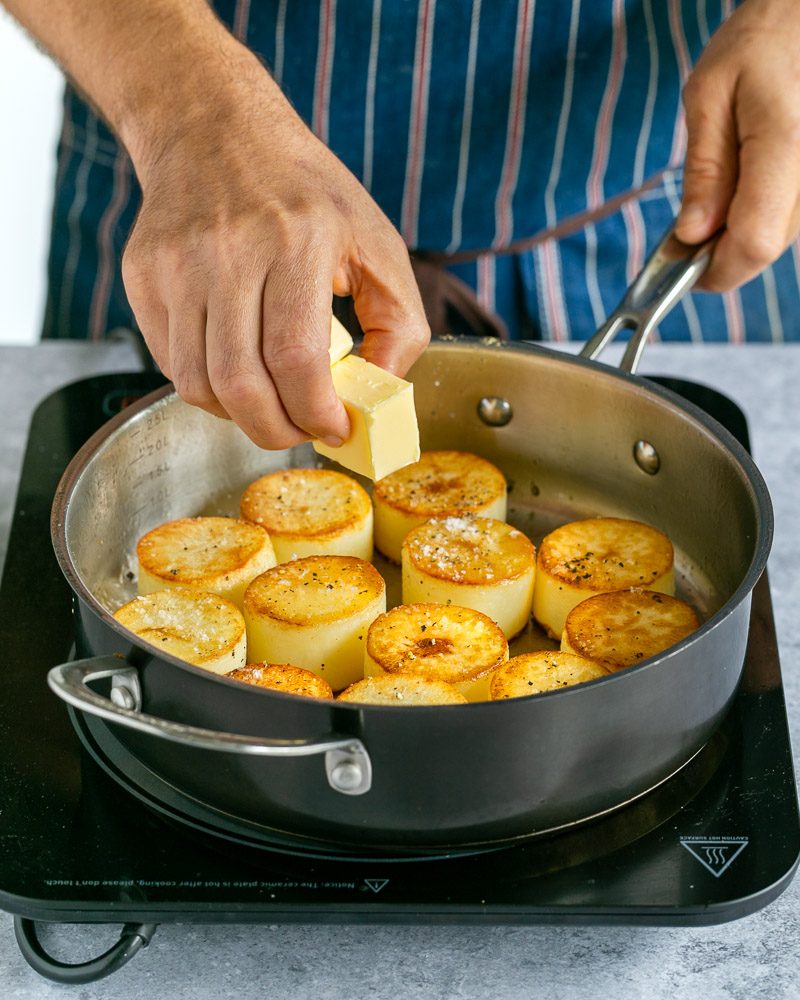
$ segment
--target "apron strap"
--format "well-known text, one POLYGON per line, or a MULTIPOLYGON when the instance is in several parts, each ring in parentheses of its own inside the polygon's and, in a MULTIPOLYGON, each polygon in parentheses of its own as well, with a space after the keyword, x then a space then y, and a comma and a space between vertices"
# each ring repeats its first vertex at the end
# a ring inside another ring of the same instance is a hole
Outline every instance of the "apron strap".
MULTIPOLYGON (((449 264, 469 262, 488 253, 499 256, 519 253, 530 249, 546 241, 563 238, 615 213, 626 202, 659 185, 667 171, 662 170, 648 178, 642 185, 611 198, 595 209, 582 212, 569 217, 554 227, 514 242, 503 248, 463 251, 450 255, 443 253, 417 250, 410 253, 411 262, 432 334, 436 337, 458 333, 482 337, 492 337, 505 341, 509 340, 508 329, 503 319, 483 306, 470 286, 446 269, 449 264)), ((354 336, 361 336, 361 330, 350 298, 334 300, 334 313, 354 336)))
POLYGON ((630 189, 608 199, 596 208, 577 213, 566 218, 552 228, 541 230, 534 235, 517 240, 501 248, 488 248, 460 251, 450 255, 436 251, 414 251, 416 256, 432 262, 446 265, 469 262, 487 254, 493 254, 497 256, 511 255, 523 252, 547 241, 561 239, 583 229, 588 225, 613 215, 627 202, 636 199, 646 192, 660 185, 663 181, 664 175, 673 168, 667 167, 646 179, 640 186, 630 189))

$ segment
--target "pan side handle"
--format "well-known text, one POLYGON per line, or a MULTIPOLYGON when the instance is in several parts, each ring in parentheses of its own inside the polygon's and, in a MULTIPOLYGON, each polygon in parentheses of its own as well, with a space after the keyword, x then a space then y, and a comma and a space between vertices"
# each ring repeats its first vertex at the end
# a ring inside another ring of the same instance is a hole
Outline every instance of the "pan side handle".
POLYGON ((311 740, 285 740, 235 734, 201 728, 167 720, 141 712, 141 690, 137 670, 114 656, 102 656, 69 662, 52 668, 48 673, 48 684, 58 697, 75 708, 106 720, 146 734, 195 748, 255 756, 291 757, 324 754, 326 775, 331 789, 346 795, 362 795, 370 789, 372 781, 372 764, 365 747, 359 739, 332 734, 311 740), (112 685, 110 698, 103 697, 88 686, 90 682, 111 677, 112 685))
POLYGON ((620 304, 584 346, 579 355, 593 361, 621 330, 633 331, 620 364, 621 371, 635 373, 650 333, 687 292, 692 288, 709 266, 716 244, 723 231, 719 231, 702 244, 690 245, 678 240, 672 226, 662 239, 646 262, 642 270, 627 290, 620 304))

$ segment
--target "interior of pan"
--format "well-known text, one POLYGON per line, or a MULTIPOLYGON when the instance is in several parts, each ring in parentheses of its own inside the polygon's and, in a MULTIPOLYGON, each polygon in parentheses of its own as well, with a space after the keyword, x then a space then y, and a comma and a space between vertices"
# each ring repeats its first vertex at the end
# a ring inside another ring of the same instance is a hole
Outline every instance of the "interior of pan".
MULTIPOLYGON (((495 462, 506 475, 509 489, 509 520, 537 542, 554 526, 579 517, 610 515, 641 519, 667 532, 675 547, 678 590, 706 618, 720 610, 753 575, 755 564, 766 559, 770 534, 768 497, 757 472, 707 422, 676 405, 669 395, 597 364, 578 362, 545 350, 455 342, 433 344, 412 370, 423 449, 450 448, 475 452, 495 462), (480 417, 484 397, 499 397, 509 405, 512 418, 503 426, 491 426, 480 417), (634 457, 638 441, 646 441, 659 455, 660 467, 655 476, 643 470, 634 457)), ((236 427, 166 394, 133 413, 82 451, 69 471, 53 517, 71 578, 104 617, 135 594, 135 544, 144 532, 168 519, 205 513, 237 514, 241 492, 254 478, 279 468, 321 464, 309 445, 281 452, 265 452, 253 445, 236 427)), ((387 579, 389 604, 400 603, 399 572, 379 556, 375 562, 387 579)), ((512 654, 550 644, 532 627, 512 647, 512 654)))

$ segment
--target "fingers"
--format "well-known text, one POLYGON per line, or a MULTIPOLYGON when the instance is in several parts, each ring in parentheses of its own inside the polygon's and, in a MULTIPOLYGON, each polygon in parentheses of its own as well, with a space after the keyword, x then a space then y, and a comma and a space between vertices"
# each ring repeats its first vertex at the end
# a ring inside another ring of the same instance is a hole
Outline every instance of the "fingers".
POLYGON ((154 270, 149 261, 140 255, 132 239, 127 245, 123 254, 121 269, 126 294, 138 326, 155 361, 167 378, 171 378, 169 343, 169 318, 167 309, 162 300, 154 280, 154 270))
POLYGON ((383 267, 333 268, 333 251, 309 238, 301 251, 273 263, 245 261, 236 253, 223 263, 218 255, 210 282, 204 268, 191 275, 171 265, 163 254, 159 267, 146 272, 161 275, 157 284, 138 280, 139 270, 132 266, 131 301, 152 353, 183 399, 218 416, 232 418, 259 447, 274 449, 290 448, 313 436, 336 446, 349 437, 349 418, 333 387, 328 350, 330 338, 331 290, 348 292, 352 283, 356 306, 366 336, 361 355, 386 369, 403 375, 429 342, 430 333, 404 245, 397 261, 376 253, 385 262, 383 267))
POLYGON ((735 287, 753 278, 778 257, 797 233, 800 222, 800 208, 798 196, 798 171, 800 167, 800 142, 788 130, 772 127, 766 122, 763 130, 745 139, 739 154, 740 173, 736 190, 728 211, 727 228, 715 252, 712 265, 704 278, 703 287, 719 291, 735 287))
POLYGON ((358 268, 350 279, 348 291, 353 295, 355 309, 365 337, 359 354, 367 360, 399 376, 404 375, 428 345, 431 334, 405 245, 397 232, 388 228, 378 245, 369 252, 361 250, 358 268))
POLYGON ((342 403, 335 394, 330 367, 329 348, 332 300, 332 249, 311 237, 290 266, 286 261, 272 268, 268 274, 263 297, 263 363, 269 371, 288 419, 312 437, 320 438, 335 447, 350 435, 349 419, 342 403))
POLYGON ((700 58, 684 90, 688 134, 683 203, 676 227, 677 236, 688 243, 700 243, 724 226, 710 265, 699 286, 714 291, 724 291, 747 282, 780 256, 800 230, 800 82, 795 55, 800 37, 800 16, 795 2, 775 0, 768 18, 758 4, 744 4, 718 29, 700 58))
POLYGON ((174 296, 168 307, 170 377, 182 399, 220 417, 230 416, 218 400, 212 388, 208 372, 206 353, 206 338, 207 316, 205 308, 199 308, 196 298, 182 298, 174 296))
POLYGON ((722 99, 724 91, 720 88, 708 86, 702 78, 697 76, 690 79, 684 93, 688 139, 684 170, 684 186, 682 204, 676 226, 676 236, 687 244, 698 244, 710 238, 724 223, 736 189, 737 175, 737 141, 734 117, 730 106, 726 106, 722 99))
POLYGON ((246 280, 238 269, 232 268, 214 287, 209 296, 205 352, 209 383, 219 404, 253 441, 262 448, 277 449, 292 447, 307 439, 308 435, 292 423, 286 412, 264 360, 262 352, 262 299, 263 277, 259 281, 254 274, 246 280))

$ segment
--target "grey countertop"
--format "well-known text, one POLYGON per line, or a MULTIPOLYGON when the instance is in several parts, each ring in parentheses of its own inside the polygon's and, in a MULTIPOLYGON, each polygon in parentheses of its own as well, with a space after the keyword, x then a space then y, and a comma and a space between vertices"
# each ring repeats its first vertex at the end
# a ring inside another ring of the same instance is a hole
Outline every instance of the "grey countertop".
MULTIPOLYGON (((185 997, 192 998, 312 997, 318 1000, 373 998, 483 998, 557 997, 577 1000, 607 997, 723 1000, 800 997, 800 879, 771 905, 740 921, 706 928, 377 926, 162 925, 149 947, 107 981, 73 989, 79 998, 185 997)), ((800 429, 800 346, 651 346, 643 370, 689 377, 727 393, 741 405, 750 422, 754 456, 768 483, 775 507, 776 533, 769 568, 793 743, 800 747, 800 587, 800 429)), ((37 402, 55 388, 90 373, 137 368, 136 356, 129 346, 51 343, 29 348, 0 347, 0 562, 4 555, 28 423, 37 402)), ((0 914, 0 978, 4 996, 27 1000, 67 995, 62 988, 39 978, 25 963, 15 945, 11 917, 0 914)), ((119 928, 67 926, 49 929, 42 935, 51 951, 71 961, 84 959, 114 941, 119 928)))

